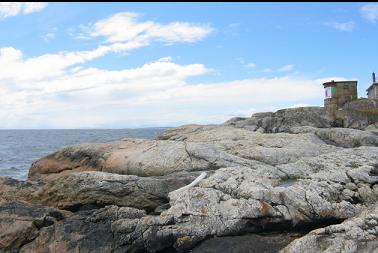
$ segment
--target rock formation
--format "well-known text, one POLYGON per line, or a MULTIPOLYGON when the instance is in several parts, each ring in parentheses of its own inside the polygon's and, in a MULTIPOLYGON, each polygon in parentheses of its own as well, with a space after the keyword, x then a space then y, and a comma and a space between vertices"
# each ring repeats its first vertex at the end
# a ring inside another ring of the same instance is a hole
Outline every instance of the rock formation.
POLYGON ((377 122, 353 123, 354 128, 336 128, 332 118, 324 112, 324 108, 309 107, 281 110, 274 113, 258 113, 249 118, 234 118, 221 125, 188 125, 168 130, 155 140, 128 139, 102 144, 80 144, 60 150, 33 163, 27 182, 8 178, 0 178, 0 251, 13 252, 190 252, 215 252, 220 249, 224 252, 305 252, 308 248, 316 252, 372 252, 378 249, 377 237, 378 233, 378 143, 377 122), (204 172, 207 176, 193 187, 185 187, 204 172))

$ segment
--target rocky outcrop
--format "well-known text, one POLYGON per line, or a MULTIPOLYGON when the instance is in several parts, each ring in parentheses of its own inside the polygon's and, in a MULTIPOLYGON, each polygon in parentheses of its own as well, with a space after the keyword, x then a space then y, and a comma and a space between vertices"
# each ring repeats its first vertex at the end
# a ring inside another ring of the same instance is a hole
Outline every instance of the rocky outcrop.
POLYGON ((123 245, 121 240, 117 240, 113 237, 116 230, 117 223, 125 222, 140 218, 145 215, 145 212, 137 209, 125 207, 109 206, 96 210, 81 211, 70 216, 62 222, 41 228, 36 238, 29 243, 22 246, 19 250, 20 253, 27 253, 38 252, 42 253, 57 252, 81 252, 85 253, 120 252, 127 252, 128 248, 123 245))
POLYGON ((372 99, 360 98, 360 99, 348 102, 343 106, 342 110, 338 110, 335 115, 340 123, 342 123, 342 126, 348 128, 364 129, 369 125, 378 122, 378 99, 372 99))
POLYGON ((270 134, 255 132, 240 128, 235 128, 228 126, 207 126, 189 125, 167 131, 162 135, 158 137, 163 140, 179 140, 189 142, 203 142, 210 143, 217 148, 236 156, 246 159, 274 165, 291 162, 293 162, 303 157, 316 156, 328 152, 337 151, 337 147, 327 144, 312 133, 291 134, 285 133, 270 134))
POLYGON ((363 131, 354 129, 342 128, 333 128, 329 129, 318 129, 314 132, 318 137, 324 141, 329 144, 347 148, 363 146, 378 146, 378 135, 368 131, 363 131))
POLYGON ((322 228, 312 231, 307 235, 294 241, 280 252, 284 253, 299 253, 303 252, 314 253, 321 251, 326 252, 362 252, 360 253, 376 252, 378 245, 378 204, 365 210, 357 216, 351 219, 344 221, 343 223, 322 228))
POLYGON ((371 252, 377 249, 376 208, 378 197, 378 136, 373 123, 365 130, 332 127, 332 122, 322 108, 311 107, 282 110, 275 113, 254 114, 250 119, 235 118, 222 125, 188 125, 168 130, 155 140, 128 139, 102 144, 83 144, 65 148, 35 162, 30 169, 28 182, 7 178, 0 179, 0 250, 27 252, 190 252, 231 252, 235 249, 252 252, 302 252, 308 248, 314 248, 318 252, 371 252), (196 179, 202 172, 206 172, 206 177, 193 187, 188 187, 175 191, 196 179))
POLYGON ((250 130, 268 133, 287 132, 291 132, 293 127, 309 126, 318 128, 341 127, 359 129, 363 129, 372 124, 378 121, 378 100, 370 99, 359 99, 346 103, 343 107, 338 110, 332 110, 322 107, 302 107, 279 110, 275 112, 258 113, 254 114, 249 118, 243 118, 239 117, 233 118, 223 124, 226 125, 230 125, 239 128, 245 128, 250 130))
POLYGON ((310 126, 320 128, 324 128, 331 127, 333 123, 333 119, 328 110, 322 107, 298 107, 300 108, 283 109, 276 112, 260 113, 253 114, 252 117, 246 119, 236 118, 233 119, 224 123, 226 125, 231 125, 240 128, 246 128, 250 130, 268 133, 286 132, 290 132, 290 128, 301 126, 310 126))
POLYGON ((34 240, 38 236, 39 232, 43 227, 47 227, 57 223, 63 219, 64 219, 67 214, 59 210, 39 205, 33 205, 28 203, 18 202, 0 202, 0 252, 15 252, 23 246, 34 240))

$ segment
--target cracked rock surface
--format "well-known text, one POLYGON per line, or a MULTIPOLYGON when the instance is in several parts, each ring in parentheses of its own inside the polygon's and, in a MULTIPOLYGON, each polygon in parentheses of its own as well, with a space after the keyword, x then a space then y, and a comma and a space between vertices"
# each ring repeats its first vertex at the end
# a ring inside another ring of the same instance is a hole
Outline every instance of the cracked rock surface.
POLYGON ((324 252, 359 252, 363 253, 368 252, 376 252, 378 245, 378 205, 375 205, 359 213, 357 216, 345 221, 341 224, 333 225, 311 231, 309 234, 301 238, 295 240, 281 251, 282 253, 291 252, 307 252, 311 253, 319 252, 319 248, 324 252))
POLYGON ((281 110, 275 113, 259 113, 248 119, 235 118, 222 125, 188 125, 168 130, 155 140, 127 139, 101 144, 80 144, 60 150, 33 163, 27 182, 4 177, 0 178, 0 252, 224 252, 374 252, 378 250, 377 236, 378 198, 378 136, 372 123, 367 130, 333 127, 323 108, 310 108, 281 110), (194 181, 203 172, 207 172, 207 177, 194 187, 179 191, 174 191, 194 181))

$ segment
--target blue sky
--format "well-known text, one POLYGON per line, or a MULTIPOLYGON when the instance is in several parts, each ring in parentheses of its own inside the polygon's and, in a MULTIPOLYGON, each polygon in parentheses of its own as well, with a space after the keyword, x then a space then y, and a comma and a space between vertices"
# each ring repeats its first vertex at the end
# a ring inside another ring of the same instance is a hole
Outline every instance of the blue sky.
POLYGON ((103 3, 18 3, 4 4, 0 3, 0 110, 1 128, 111 128, 165 126, 174 126, 190 123, 220 123, 234 116, 249 116, 254 112, 275 110, 287 107, 303 105, 321 106, 323 102, 322 81, 352 79, 359 81, 359 96, 367 96, 365 91, 371 82, 371 71, 378 71, 376 60, 378 35, 378 4, 372 3, 103 3))

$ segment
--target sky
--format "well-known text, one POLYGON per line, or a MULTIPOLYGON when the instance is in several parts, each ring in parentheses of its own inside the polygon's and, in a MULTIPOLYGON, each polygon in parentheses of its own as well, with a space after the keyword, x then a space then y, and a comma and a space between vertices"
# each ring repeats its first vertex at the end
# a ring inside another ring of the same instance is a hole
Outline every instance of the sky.
POLYGON ((120 3, 36 3, 0 3, 0 129, 134 128, 143 127, 176 126, 192 123, 201 124, 221 123, 235 116, 248 117, 257 112, 278 110, 283 108, 303 106, 323 106, 324 95, 322 83, 331 80, 358 80, 358 97, 366 97, 366 89, 371 83, 371 73, 378 70, 377 58, 378 48, 378 3, 120 3))

